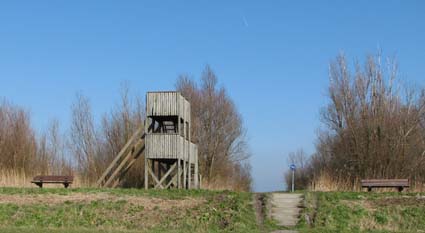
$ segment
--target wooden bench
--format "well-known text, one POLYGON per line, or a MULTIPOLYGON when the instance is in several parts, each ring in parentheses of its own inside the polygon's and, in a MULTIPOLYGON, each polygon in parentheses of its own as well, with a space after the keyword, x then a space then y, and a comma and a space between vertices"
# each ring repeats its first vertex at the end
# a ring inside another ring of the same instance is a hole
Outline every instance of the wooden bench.
POLYGON ((361 180, 361 184, 362 188, 367 188, 369 192, 372 191, 372 188, 397 188, 399 192, 402 192, 405 187, 410 187, 409 184, 409 180, 407 179, 370 179, 366 180, 361 180))
POLYGON ((41 189, 44 183, 55 184, 63 184, 65 188, 68 188, 69 185, 72 184, 74 177, 72 176, 37 176, 33 178, 34 179, 30 182, 38 185, 41 189))

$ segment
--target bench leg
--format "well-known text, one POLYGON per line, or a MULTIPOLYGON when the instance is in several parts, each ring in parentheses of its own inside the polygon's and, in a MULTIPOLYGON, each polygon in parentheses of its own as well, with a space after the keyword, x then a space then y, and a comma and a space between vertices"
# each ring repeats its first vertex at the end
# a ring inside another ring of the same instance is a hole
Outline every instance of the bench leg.
POLYGON ((372 191, 372 187, 368 187, 368 192, 371 192, 372 191))
POLYGON ((398 187, 398 191, 401 192, 402 192, 404 188, 402 187, 398 187))
POLYGON ((38 183, 34 183, 38 186, 40 187, 38 188, 42 188, 43 184, 42 182, 36 182, 38 183))
POLYGON ((63 183, 64 187, 67 188, 69 187, 69 183, 63 183))

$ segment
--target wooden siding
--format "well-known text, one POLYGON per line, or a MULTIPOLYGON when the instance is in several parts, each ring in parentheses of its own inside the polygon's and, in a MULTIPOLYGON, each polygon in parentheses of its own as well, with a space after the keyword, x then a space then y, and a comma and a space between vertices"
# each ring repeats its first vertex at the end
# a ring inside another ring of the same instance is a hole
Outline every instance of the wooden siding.
POLYGON ((190 162, 193 163, 197 163, 198 155, 198 146, 196 144, 190 143, 190 162))
POLYGON ((181 159, 187 161, 189 160, 189 152, 190 154, 190 162, 193 163, 198 159, 194 157, 197 156, 197 146, 178 134, 147 134, 145 139, 146 141, 146 150, 145 154, 146 158, 153 159, 181 159))
POLYGON ((189 122, 190 118, 190 105, 188 101, 178 92, 148 92, 146 97, 147 101, 146 105, 147 111, 147 116, 179 116, 189 122))

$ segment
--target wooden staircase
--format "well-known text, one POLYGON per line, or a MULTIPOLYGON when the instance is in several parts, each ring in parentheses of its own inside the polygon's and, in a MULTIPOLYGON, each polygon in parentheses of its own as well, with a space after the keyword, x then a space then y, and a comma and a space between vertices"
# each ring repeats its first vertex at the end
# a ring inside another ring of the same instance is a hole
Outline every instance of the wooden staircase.
POLYGON ((145 149, 145 135, 143 127, 140 127, 134 134, 119 153, 102 175, 97 182, 97 187, 106 187, 113 188, 117 187, 120 183, 123 177, 126 173, 140 156, 145 149))

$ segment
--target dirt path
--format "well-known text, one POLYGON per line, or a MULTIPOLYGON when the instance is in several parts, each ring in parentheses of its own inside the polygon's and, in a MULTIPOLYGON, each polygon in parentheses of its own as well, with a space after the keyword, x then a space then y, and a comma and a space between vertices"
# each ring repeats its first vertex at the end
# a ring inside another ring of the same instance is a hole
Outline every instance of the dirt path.
MULTIPOLYGON (((275 193, 271 194, 271 216, 277 221, 279 225, 287 227, 294 227, 298 222, 301 209, 302 199, 303 201, 303 194, 275 193)), ((293 231, 280 231, 283 232, 295 232, 293 231)))

